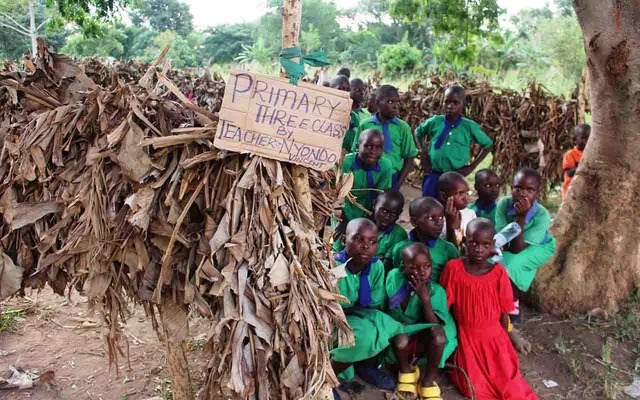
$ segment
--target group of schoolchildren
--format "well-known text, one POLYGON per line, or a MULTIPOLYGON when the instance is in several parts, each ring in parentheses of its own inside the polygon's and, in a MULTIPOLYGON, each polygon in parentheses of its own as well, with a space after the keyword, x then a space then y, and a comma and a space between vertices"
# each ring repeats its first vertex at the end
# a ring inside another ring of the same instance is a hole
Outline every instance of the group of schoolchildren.
MULTIPOLYGON (((446 89, 444 98, 445 114, 431 117, 413 132, 407 123, 399 119, 399 92, 391 85, 382 85, 373 96, 375 105, 363 109, 366 91, 363 81, 338 74, 330 83, 331 87, 351 92, 353 102, 352 123, 343 145, 346 151, 341 168, 342 173, 352 173, 354 203, 346 201, 335 230, 333 250, 338 264, 344 265, 346 277, 338 282, 339 293, 348 299, 342 306, 355 335, 355 345, 335 348, 331 352, 332 367, 346 385, 355 375, 381 389, 398 391, 404 398, 442 399, 436 380, 446 361, 456 366, 451 370, 453 382, 465 396, 481 399, 537 399, 536 395, 520 374, 516 349, 526 353, 531 347, 512 326, 521 322, 519 296, 529 289, 537 271, 554 253, 556 242, 549 232, 551 215, 537 200, 543 182, 538 172, 528 168, 520 169, 512 179, 511 195, 498 200, 502 182, 494 170, 484 169, 475 174, 476 201, 469 205, 469 186, 465 177, 473 172, 492 147, 492 141, 475 122, 463 117, 465 90, 456 84, 446 89), (404 198, 399 189, 411 170, 414 157, 419 156, 425 171, 421 196, 410 203, 409 214, 413 229, 408 233, 397 222, 404 208, 404 198), (471 147, 478 144, 482 151, 470 161, 471 147), (387 375, 384 370, 397 372, 397 379, 387 375)), ((568 165, 568 176, 573 177, 578 162, 568 165)))

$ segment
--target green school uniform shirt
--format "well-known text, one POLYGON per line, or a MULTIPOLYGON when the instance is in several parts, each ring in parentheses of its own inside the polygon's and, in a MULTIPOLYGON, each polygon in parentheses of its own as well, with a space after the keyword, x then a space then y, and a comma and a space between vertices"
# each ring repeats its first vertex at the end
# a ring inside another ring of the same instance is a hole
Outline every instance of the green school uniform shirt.
POLYGON ((478 218, 485 218, 491 221, 494 225, 495 227, 496 222, 495 218, 496 216, 497 204, 495 204, 491 207, 489 211, 488 210, 479 208, 477 204, 475 202, 471 204, 466 208, 473 210, 478 218))
POLYGON ((438 115, 432 117, 418 126, 415 132, 416 139, 420 148, 424 148, 425 141, 431 140, 431 144, 429 150, 429 157, 433 171, 441 173, 455 170, 467 166, 470 159, 470 148, 472 143, 477 143, 484 149, 488 149, 493 145, 493 141, 484 133, 478 124, 471 120, 462 117, 460 125, 449 132, 449 136, 440 149, 436 149, 435 146, 438 137, 442 132, 445 126, 445 115, 438 115))
MULTIPOLYGON (((517 254, 504 250, 502 264, 506 269, 512 282, 522 291, 527 291, 535 277, 537 270, 553 256, 556 246, 556 240, 549 232, 551 217, 549 212, 537 201, 525 218, 524 233, 524 240, 529 246, 517 254)), ((509 212, 511 208, 512 196, 501 198, 496 208, 496 231, 500 231, 508 224, 515 221, 516 217, 509 212)))
POLYGON ((362 108, 362 107, 355 111, 359 118, 360 122, 364 121, 370 118, 371 116, 371 114, 366 108, 362 108))
MULTIPOLYGON (((444 267, 448 261, 459 258, 460 256, 459 252, 455 246, 439 237, 434 242, 433 247, 429 246, 429 252, 432 262, 432 280, 439 283, 439 279, 444 267)), ((402 251, 405 247, 413 242, 411 239, 396 244, 392 252, 393 267, 401 270, 403 266, 402 251)))
MULTIPOLYGON (((444 367, 445 362, 453 352, 458 345, 456 328, 454 319, 448 308, 445 289, 437 283, 432 282, 430 286, 431 304, 434 314, 439 318, 446 337, 446 342, 444 352, 440 362, 440 368, 444 367)), ((411 295, 408 301, 407 306, 404 310, 399 306, 392 309, 387 307, 387 314, 397 321, 407 325, 423 324, 424 319, 422 302, 417 295, 411 295)), ((389 299, 395 295, 396 293, 407 281, 406 277, 401 269, 393 269, 387 276, 385 284, 386 294, 389 299)), ((392 352, 387 351, 386 361, 392 363, 395 358, 392 352)))
MULTIPOLYGON (((354 180, 351 194, 355 196, 357 203, 371 212, 373 209, 373 198, 371 195, 374 191, 361 189, 371 189, 367 180, 367 171, 360 169, 354 169, 357 153, 349 153, 344 158, 341 171, 343 174, 350 173, 354 174, 354 180)), ((383 156, 378 163, 379 171, 372 171, 374 188, 372 189, 384 190, 392 187, 392 170, 390 162, 383 156)), ((365 212, 347 200, 344 205, 343 212, 348 220, 364 217, 366 216, 365 212)))
POLYGON ((356 148, 354 151, 357 151, 357 143, 356 141, 354 145, 354 139, 359 126, 361 121, 357 113, 351 110, 350 115, 350 121, 349 128, 343 137, 342 148, 348 152, 355 146, 356 148))
MULTIPOLYGON (((394 121, 389 123, 389 134, 393 147, 391 152, 385 153, 385 157, 391 162, 393 173, 396 173, 402 170, 404 159, 416 157, 418 153, 410 127, 405 121, 395 118, 394 121)), ((360 133, 367 129, 375 129, 382 132, 384 127, 374 121, 377 121, 376 114, 368 119, 361 122, 354 139, 353 151, 357 151, 357 144, 360 133)))
MULTIPOLYGON (((371 268, 368 278, 371 289, 371 300, 370 307, 382 307, 386 301, 386 294, 384 286, 385 272, 384 266, 382 262, 378 260, 371 264, 371 268)), ((359 299, 360 279, 361 272, 357 274, 353 274, 349 269, 345 267, 346 276, 338 282, 338 287, 341 295, 347 298, 350 303, 339 303, 344 307, 348 308, 356 305, 359 299)))
MULTIPOLYGON (((376 256, 383 259, 391 259, 394 246, 398 243, 408 239, 408 235, 405 229, 401 226, 395 223, 388 232, 380 232, 378 235, 378 248, 376 256)), ((337 252, 344 250, 344 245, 341 240, 336 240, 333 246, 333 250, 337 252)))

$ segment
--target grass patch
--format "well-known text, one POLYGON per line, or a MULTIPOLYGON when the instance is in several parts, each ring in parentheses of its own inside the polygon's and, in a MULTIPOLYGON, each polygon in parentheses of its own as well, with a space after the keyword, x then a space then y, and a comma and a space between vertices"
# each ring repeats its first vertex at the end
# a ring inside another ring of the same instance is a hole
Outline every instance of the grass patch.
POLYGON ((0 312, 0 333, 7 331, 14 331, 18 324, 25 320, 25 316, 24 311, 18 310, 8 307, 3 307, 0 312))

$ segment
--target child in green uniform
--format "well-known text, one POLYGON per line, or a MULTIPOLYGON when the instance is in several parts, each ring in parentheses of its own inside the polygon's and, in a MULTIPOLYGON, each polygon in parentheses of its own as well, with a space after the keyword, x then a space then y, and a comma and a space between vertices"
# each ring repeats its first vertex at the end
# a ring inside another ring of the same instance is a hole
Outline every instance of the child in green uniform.
POLYGON ((353 102, 352 105, 352 109, 358 116, 360 121, 364 121, 371 117, 371 114, 363 107, 363 103, 365 100, 367 92, 367 88, 363 80, 359 78, 353 78, 350 83, 351 89, 350 96, 353 102))
POLYGON ((508 244, 508 248, 503 251, 503 262, 514 287, 515 310, 510 314, 511 322, 520 323, 519 295, 520 291, 524 292, 528 291, 535 276, 537 270, 553 256, 556 246, 556 239, 548 232, 551 221, 550 213, 537 201, 542 179, 538 172, 530 168, 521 168, 514 176, 512 188, 512 196, 505 197, 500 200, 496 209, 496 230, 500 231, 508 224, 515 221, 521 226, 521 233, 508 244))
POLYGON ((335 231, 334 240, 339 240, 346 228, 348 221, 367 216, 363 208, 372 212, 374 201, 378 192, 391 187, 391 178, 392 170, 389 161, 382 157, 384 139, 382 134, 377 130, 371 129, 362 133, 359 138, 358 152, 346 154, 341 169, 342 174, 352 173, 354 177, 351 194, 356 198, 356 204, 346 200, 342 211, 342 220, 338 225, 335 231))
POLYGON ((475 203, 471 204, 468 208, 474 211, 477 217, 485 218, 489 220, 495 225, 496 203, 500 193, 501 181, 495 171, 491 169, 482 169, 475 174, 475 182, 474 187, 478 195, 478 198, 475 203))
POLYGON ((399 93, 395 87, 388 85, 382 85, 376 92, 376 96, 378 108, 378 112, 365 121, 362 121, 356 134, 356 141, 359 134, 368 129, 376 129, 382 131, 384 135, 385 143, 384 151, 386 156, 391 162, 393 170, 393 189, 399 189, 410 172, 413 167, 413 159, 418 154, 410 127, 407 123, 397 118, 399 111, 399 93))
POLYGON ((397 321, 407 325, 428 323, 431 329, 425 329, 410 337, 405 334, 396 336, 393 340, 392 347, 393 352, 387 351, 388 356, 385 362, 399 365, 399 376, 397 390, 402 394, 418 394, 424 399, 441 399, 441 393, 436 381, 438 373, 457 346, 456 329, 454 320, 448 309, 445 290, 437 283, 431 281, 432 265, 428 247, 421 243, 412 243, 402 249, 403 269, 393 269, 386 278, 386 293, 389 299, 387 313, 397 321), (411 366, 411 361, 416 357, 420 359, 419 363, 423 369, 423 374, 420 380, 420 369, 411 366))
MULTIPOLYGON (((349 128, 345 134, 343 141, 342 148, 344 152, 350 152, 354 144, 354 140, 360 121, 358 114, 351 110, 350 117, 350 123, 349 128)), ((351 89, 348 77, 343 75, 339 75, 331 80, 330 85, 331 88, 336 89, 342 91, 350 92, 351 89)))
POLYGON ((465 105, 465 89, 458 85, 451 85, 445 92, 445 115, 433 116, 416 128, 415 134, 418 147, 421 151, 421 162, 426 172, 423 182, 422 195, 437 198, 439 193, 438 184, 438 177, 447 171, 456 171, 466 177, 476 168, 489 153, 494 142, 484 133, 478 124, 461 116, 465 105), (470 148, 473 143, 479 144, 482 150, 470 164, 470 148), (427 147, 429 140, 431 144, 427 147))
MULTIPOLYGON (((377 250, 377 228, 371 220, 361 218, 350 221, 346 231, 346 248, 335 257, 337 262, 345 265, 346 276, 337 283, 340 294, 347 298, 350 303, 341 303, 348 322, 354 331, 355 345, 335 348, 330 353, 332 366, 336 375, 345 372, 354 364, 375 357, 388 347, 392 338, 403 333, 411 334, 423 327, 409 327, 405 329, 402 323, 398 322, 382 311, 387 299, 384 284, 385 275, 383 264, 374 256, 377 250)), ((396 386, 394 380, 384 374, 377 368, 368 368, 363 366, 357 370, 360 377, 382 389, 391 390, 396 386)), ((353 377, 352 371, 350 371, 342 377, 353 377)))
POLYGON ((402 269, 403 265, 402 253, 402 249, 413 242, 423 243, 428 247, 432 263, 432 281, 438 282, 442 271, 447 262, 460 256, 458 251, 454 245, 442 239, 441 235, 445 220, 444 213, 444 208, 438 201, 433 198, 427 197, 420 197, 412 202, 409 209, 410 216, 410 220, 414 228, 409 234, 409 240, 397 244, 393 250, 393 267, 402 269))
POLYGON ((378 109, 375 92, 371 93, 369 93, 367 101, 367 110, 371 116, 378 112, 378 109))
MULTIPOLYGON (((375 204, 373 218, 378 230, 378 249, 376 255, 380 261, 384 264, 387 272, 393 267, 392 256, 393 247, 398 243, 408 239, 408 235, 403 227, 396 223, 404 207, 404 196, 399 191, 391 189, 386 189, 383 193, 378 195, 375 204)), ((334 242, 334 251, 338 252, 344 249, 344 244, 339 240, 334 242)))
POLYGON ((445 205, 445 225, 442 232, 442 237, 459 248, 465 235, 466 226, 472 220, 476 218, 476 213, 467 208, 469 197, 469 186, 465 178, 457 172, 453 171, 449 171, 441 175, 438 181, 438 186, 440 191, 439 196, 441 203, 445 205))

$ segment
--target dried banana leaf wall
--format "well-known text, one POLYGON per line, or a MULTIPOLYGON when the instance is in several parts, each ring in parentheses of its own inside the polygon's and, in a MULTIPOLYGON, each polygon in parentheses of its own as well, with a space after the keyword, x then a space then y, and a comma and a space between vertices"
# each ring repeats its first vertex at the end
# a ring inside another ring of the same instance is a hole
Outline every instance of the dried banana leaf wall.
POLYGON ((326 384, 337 383, 329 363, 329 346, 335 343, 350 344, 354 338, 332 288, 340 269, 334 270, 326 246, 316 233, 350 190, 350 180, 339 181, 333 176, 310 173, 313 213, 303 209, 294 189, 290 165, 261 158, 219 151, 212 145, 224 83, 212 77, 184 78, 190 85, 198 81, 200 86, 179 89, 168 76, 182 77, 165 63, 163 71, 109 68, 92 61, 82 69, 68 58, 48 52, 43 42, 39 42, 39 58, 25 63, 31 72, 0 72, 0 135, 2 142, 0 173, 0 195, 2 268, 24 268, 22 287, 42 288, 47 282, 59 295, 70 294, 72 287, 89 297, 91 305, 102 314, 111 362, 119 363, 127 347, 121 329, 131 301, 143 303, 156 330, 172 342, 187 337, 187 311, 198 312, 213 321, 205 353, 208 360, 203 399, 243 398, 255 392, 258 398, 308 398, 326 384), (189 92, 201 107, 188 101, 189 92))
MULTIPOLYGON (((538 168, 547 184, 556 185, 562 181, 562 162, 563 154, 572 147, 572 134, 578 118, 578 104, 576 99, 567 101, 562 97, 554 97, 540 84, 534 82, 522 92, 493 88, 490 84, 473 81, 460 82, 466 89, 467 102, 465 116, 479 123, 484 131, 494 139, 493 165, 505 182, 510 182, 517 169, 524 167, 538 168)), ((445 89, 447 85, 437 78, 432 78, 430 86, 416 82, 410 86, 409 90, 401 95, 401 108, 400 117, 409 123, 414 129, 422 122, 434 115, 441 113, 445 89)))

